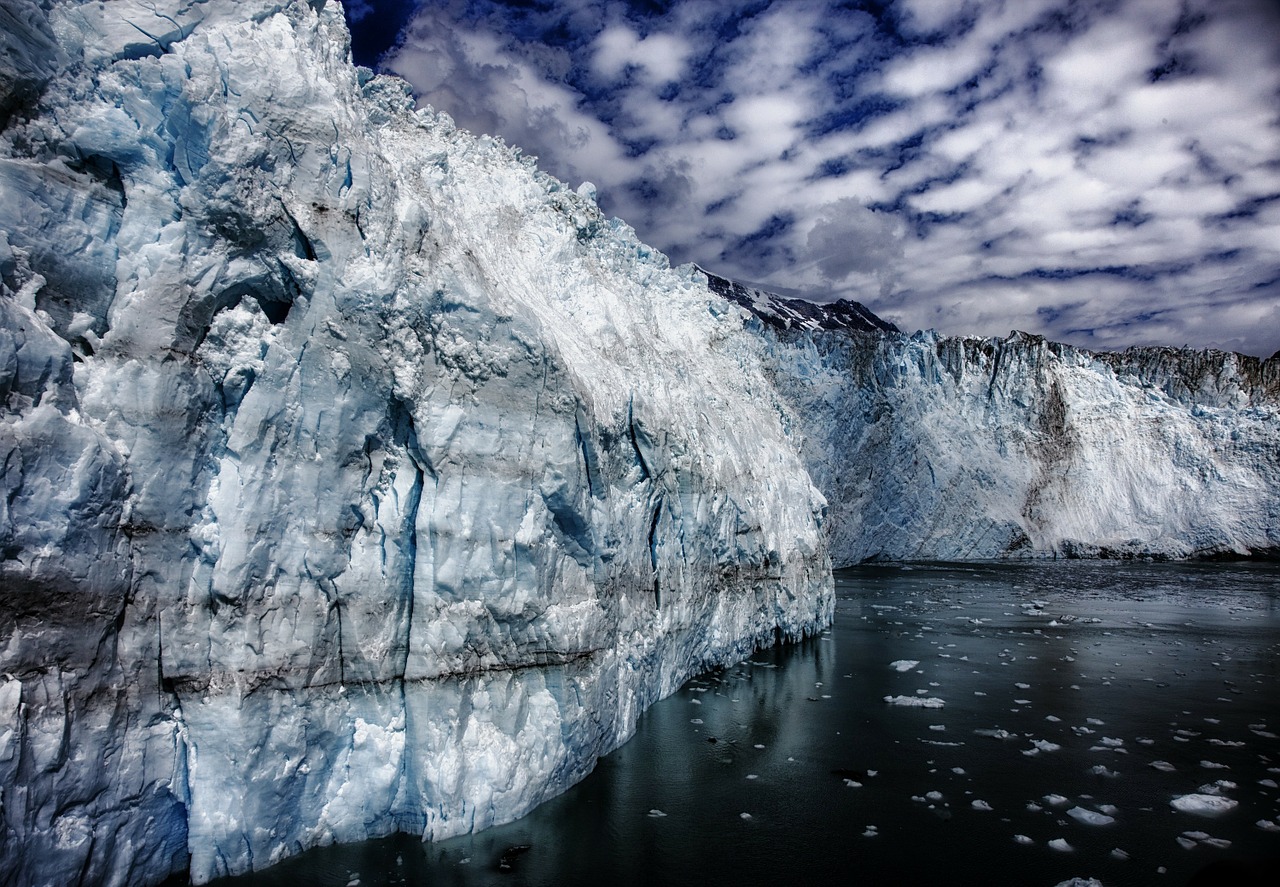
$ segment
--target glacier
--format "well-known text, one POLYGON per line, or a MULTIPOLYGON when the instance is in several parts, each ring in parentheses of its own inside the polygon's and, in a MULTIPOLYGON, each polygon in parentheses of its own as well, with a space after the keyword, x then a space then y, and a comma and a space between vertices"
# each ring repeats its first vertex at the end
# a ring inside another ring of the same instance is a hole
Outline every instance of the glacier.
POLYGON ((438 839, 513 818, 571 784, 633 732, 638 714, 696 672, 746 657, 756 646, 815 633, 830 622, 834 600, 819 495, 788 436, 791 412, 764 374, 763 345, 692 268, 677 269, 596 207, 589 185, 572 192, 501 141, 456 130, 447 115, 416 109, 403 83, 351 66, 341 6, 322 2, 5 2, 0 8, 0 391, 5 407, 0 430, 0 884, 148 884, 185 870, 196 883, 264 867, 308 847, 404 831, 438 839))
POLYGON ((701 669, 738 660, 760 645, 815 634, 833 618, 832 565, 878 559, 1246 554, 1280 549, 1280 362, 1161 348, 1097 355, 1020 334, 1002 340, 901 333, 852 301, 826 307, 764 295, 666 259, 597 207, 590 184, 571 190, 503 141, 457 130, 448 115, 416 106, 404 83, 351 65, 341 6, 322 0, 0 0, 0 838, 0 885, 151 884, 185 871, 195 883, 262 868, 310 847, 403 831, 439 839, 515 818, 574 782, 634 731, 638 714, 701 669))
POLYGON ((826 526, 834 564, 842 566, 872 561, 957 561, 1018 557, 1197 558, 1280 554, 1280 354, 1265 360, 1222 351, 1140 347, 1116 353, 1092 352, 1016 331, 1002 338, 944 336, 930 330, 906 335, 854 303, 799 308, 796 300, 736 285, 707 273, 710 286, 752 311, 748 324, 768 345, 769 374, 798 417, 795 433, 812 478, 829 502, 826 526))

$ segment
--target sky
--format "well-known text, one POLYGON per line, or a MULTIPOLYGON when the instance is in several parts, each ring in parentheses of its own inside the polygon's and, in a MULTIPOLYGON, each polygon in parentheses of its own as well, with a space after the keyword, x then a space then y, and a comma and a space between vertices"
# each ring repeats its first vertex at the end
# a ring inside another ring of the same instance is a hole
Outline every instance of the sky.
POLYGON ((447 112, 465 129, 501 136, 571 186, 593 182, 601 209, 624 220, 675 263, 691 262, 745 283, 817 301, 853 298, 908 332, 928 327, 946 334, 1006 335, 1014 328, 1097 350, 1144 344, 1223 348, 1266 357, 1280 350, 1280 0, 558 0, 345 0, 356 62, 407 78, 422 103, 447 112))

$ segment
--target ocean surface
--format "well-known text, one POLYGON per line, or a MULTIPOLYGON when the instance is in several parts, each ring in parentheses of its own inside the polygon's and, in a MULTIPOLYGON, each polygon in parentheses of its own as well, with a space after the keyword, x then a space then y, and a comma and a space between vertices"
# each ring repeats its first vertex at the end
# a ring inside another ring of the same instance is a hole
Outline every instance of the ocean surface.
POLYGON ((699 676, 642 716, 636 737, 602 761, 587 780, 513 824, 426 846, 408 836, 315 850, 258 874, 216 882, 223 887, 434 885, 685 885, 828 884, 1055 885, 1074 877, 1095 878, 1104 885, 1280 884, 1280 563, 1162 564, 1070 561, 1026 564, 882 566, 838 571, 838 609, 832 630, 802 644, 765 649, 737 667, 699 676))

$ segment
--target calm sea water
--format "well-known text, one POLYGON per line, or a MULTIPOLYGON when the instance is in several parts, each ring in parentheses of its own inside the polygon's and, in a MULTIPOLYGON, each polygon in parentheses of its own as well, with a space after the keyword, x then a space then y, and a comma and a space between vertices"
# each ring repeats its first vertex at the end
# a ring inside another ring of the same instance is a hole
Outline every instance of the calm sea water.
POLYGON ((636 738, 603 760, 590 778, 516 823, 426 846, 410 836, 313 851, 257 875, 219 882, 224 887, 297 885, 524 885, 981 884, 1054 885, 1073 877, 1095 877, 1105 885, 1280 884, 1280 564, 1193 565, 1061 562, 1029 565, 893 566, 839 571, 836 621, 830 632, 802 644, 762 651, 740 666, 698 677, 643 715, 636 738), (1170 802, 1189 793, 1229 799, 1235 806, 1214 816, 1178 811, 1170 802), (886 703, 885 697, 938 699, 941 708, 886 703))

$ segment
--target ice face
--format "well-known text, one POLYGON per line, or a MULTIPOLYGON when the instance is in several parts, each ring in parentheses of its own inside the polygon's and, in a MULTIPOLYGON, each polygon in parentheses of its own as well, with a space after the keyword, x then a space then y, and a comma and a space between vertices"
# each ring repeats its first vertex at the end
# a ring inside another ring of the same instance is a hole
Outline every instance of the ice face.
POLYGON ((795 418, 765 376, 762 343, 692 269, 672 269, 629 230, 498 141, 457 131, 446 116, 414 108, 402 84, 350 66, 341 9, 322 2, 6 3, 18 27, 3 29, 0 237, 0 455, 6 496, 0 497, 0 782, 5 830, 0 866, 14 884, 153 883, 188 866, 195 882, 263 867, 303 848, 404 830, 439 838, 513 818, 576 780, 633 731, 638 714, 697 670, 746 656, 756 645, 815 632, 831 620, 833 594, 818 494, 789 435, 795 418))
POLYGON ((777 368, 775 379, 800 418, 803 450, 811 475, 830 503, 827 522, 834 563, 847 566, 871 559, 961 560, 1004 557, 1191 556, 1274 551, 1280 547, 1280 466, 1273 457, 1280 430, 1280 356, 1265 361, 1234 354, 1158 348, 1132 349, 1120 354, 1094 354, 1017 332, 1005 339, 943 337, 935 333, 860 333, 815 329, 784 330, 753 320, 777 368))

